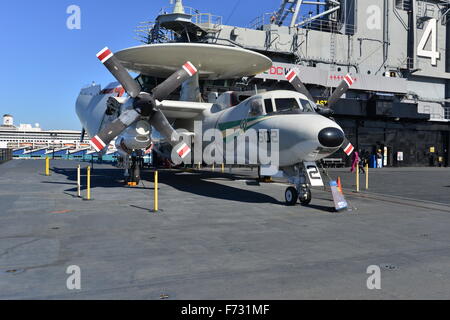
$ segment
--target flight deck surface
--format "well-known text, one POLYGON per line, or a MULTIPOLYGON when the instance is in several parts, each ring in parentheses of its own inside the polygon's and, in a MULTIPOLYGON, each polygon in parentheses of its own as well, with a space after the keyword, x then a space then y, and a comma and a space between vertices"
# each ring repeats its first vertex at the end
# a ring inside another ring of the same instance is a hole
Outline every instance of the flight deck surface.
MULTIPOLYGON (((236 169, 231 173, 211 172, 210 168, 198 171, 160 170, 159 175, 160 212, 153 214, 153 174, 145 170, 142 184, 136 188, 125 188, 119 183, 123 172, 109 165, 94 164, 92 176, 92 201, 77 199, 76 170, 77 162, 57 160, 51 162, 52 176, 44 176, 44 161, 13 160, 0 166, 0 299, 306 299, 450 299, 450 169, 412 168, 373 170, 371 174, 371 193, 353 194, 352 177, 346 170, 331 170, 333 177, 340 175, 352 210, 339 213, 333 212, 330 192, 314 189, 311 206, 284 206, 284 187, 281 183, 260 184, 255 181, 256 170, 236 169), (66 269, 73 264, 81 268, 81 290, 68 290, 66 269), (370 265, 381 266, 381 290, 369 290, 366 284, 369 276, 366 272, 370 265)), ((81 163, 83 169, 89 164, 81 163)))

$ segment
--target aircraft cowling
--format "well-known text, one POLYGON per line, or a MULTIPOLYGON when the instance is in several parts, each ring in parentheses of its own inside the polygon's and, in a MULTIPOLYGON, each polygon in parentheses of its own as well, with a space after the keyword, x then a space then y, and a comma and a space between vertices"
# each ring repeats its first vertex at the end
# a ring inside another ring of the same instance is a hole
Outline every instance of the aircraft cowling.
POLYGON ((125 130, 120 136, 118 136, 115 143, 116 147, 122 155, 127 155, 131 154, 135 150, 139 150, 146 149, 152 144, 151 137, 151 126, 147 121, 139 121, 125 130))
POLYGON ((128 98, 123 97, 115 91, 119 88, 117 82, 110 83, 103 91, 100 85, 93 85, 81 90, 76 102, 76 113, 83 127, 91 138, 95 136, 100 130, 107 109, 108 101, 111 97, 116 97, 124 105, 128 100, 128 98))

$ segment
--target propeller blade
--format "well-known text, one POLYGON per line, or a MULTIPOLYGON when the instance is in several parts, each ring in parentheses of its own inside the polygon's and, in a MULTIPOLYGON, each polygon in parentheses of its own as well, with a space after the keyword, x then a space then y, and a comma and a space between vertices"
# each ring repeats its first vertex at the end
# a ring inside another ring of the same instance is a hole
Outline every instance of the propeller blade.
MULTIPOLYGON (((167 119, 161 110, 154 110, 154 114, 150 121, 151 124, 162 136, 168 140, 170 144, 174 147, 178 146, 180 137, 176 130, 172 127, 167 119)), ((190 147, 187 144, 183 143, 176 151, 179 156, 183 159, 189 155, 191 151, 190 147)))
POLYGON ((80 139, 80 142, 83 142, 84 140, 85 134, 86 132, 84 128, 82 128, 80 139))
POLYGON ((348 155, 346 156, 350 156, 353 152, 355 148, 354 147, 346 137, 342 146, 343 151, 348 155))
POLYGON ((100 131, 98 135, 91 139, 90 144, 98 153, 108 146, 111 141, 121 133, 128 127, 135 122, 140 118, 140 114, 134 110, 128 110, 123 113, 118 118, 113 121, 100 131))
POLYGON ((330 107, 336 103, 349 89, 354 83, 354 81, 350 74, 347 74, 344 78, 344 79, 339 86, 338 86, 329 99, 328 102, 327 106, 330 107))
POLYGON ((181 69, 177 71, 152 91, 152 94, 155 99, 161 101, 166 98, 184 82, 191 77, 195 75, 198 71, 192 63, 188 61, 183 65, 181 69))
POLYGON ((323 107, 318 105, 316 111, 321 115, 329 118, 332 119, 333 114, 334 116, 334 111, 331 109, 327 107, 323 107))
POLYGON ((293 69, 286 75, 286 79, 291 83, 298 92, 305 95, 310 101, 314 101, 314 99, 306 87, 300 79, 296 71, 293 69))
POLYGON ((113 75, 131 97, 134 98, 138 96, 141 91, 141 87, 137 81, 133 79, 120 62, 114 55, 108 47, 106 47, 97 54, 98 58, 113 75))

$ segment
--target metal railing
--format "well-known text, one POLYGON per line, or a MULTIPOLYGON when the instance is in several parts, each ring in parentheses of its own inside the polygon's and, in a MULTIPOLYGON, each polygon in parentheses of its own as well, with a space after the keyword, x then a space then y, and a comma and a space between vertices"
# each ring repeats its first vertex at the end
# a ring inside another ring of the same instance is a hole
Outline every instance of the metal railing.
MULTIPOLYGON (((343 23, 339 21, 335 21, 328 19, 314 19, 308 22, 309 16, 305 16, 301 21, 308 21, 299 27, 300 29, 313 30, 325 32, 331 32, 342 33, 346 34, 350 33, 354 34, 357 30, 356 25, 351 24, 347 23, 343 23)), ((274 20, 274 14, 264 14, 253 19, 248 26, 248 28, 258 30, 262 30, 264 25, 273 24, 274 20)))
POLYGON ((262 28, 264 25, 271 24, 276 20, 274 13, 265 13, 265 14, 258 16, 251 21, 248 26, 249 29, 262 30, 262 28))
POLYGON ((395 0, 395 5, 397 9, 401 10, 410 11, 412 8, 412 1, 410 0, 395 0))
MULTIPOLYGON (((347 23, 343 23, 339 21, 335 21, 327 19, 314 19, 302 25, 301 28, 309 30, 314 30, 326 32, 332 32, 343 33, 345 34, 350 33, 355 34, 357 30, 356 25, 351 24, 347 23)), ((305 18, 304 21, 305 21, 309 18, 305 18)))
MULTIPOLYGON (((192 15, 198 14, 199 12, 199 11, 191 7, 185 6, 183 6, 185 14, 192 15)), ((168 6, 170 7, 164 7, 160 10, 159 15, 162 15, 169 14, 173 13, 174 7, 172 6, 168 6)))
POLYGON ((6 162, 7 161, 12 160, 12 150, 10 149, 0 149, 0 163, 6 162))
MULTIPOLYGON (((156 22, 142 22, 136 27, 135 32, 136 36, 135 39, 145 44, 160 43, 174 42, 176 37, 173 31, 163 28, 156 22)), ((215 32, 219 31, 222 24, 222 16, 214 15, 207 13, 200 13, 192 8, 185 7, 186 14, 191 15, 191 21, 209 32, 215 32)), ((169 14, 172 10, 166 11, 163 9, 159 14, 169 14)))
POLYGON ((192 22, 201 26, 206 26, 209 28, 215 28, 213 29, 220 27, 222 24, 222 17, 217 15, 213 15, 209 13, 200 13, 192 16, 192 22))
POLYGON ((444 117, 446 120, 450 120, 450 107, 445 107, 444 110, 444 117))
POLYGON ((174 35, 172 31, 160 27, 157 23, 151 22, 141 22, 139 26, 136 27, 135 32, 136 36, 135 39, 145 44, 159 43, 174 42, 174 35))
MULTIPOLYGON (((222 23, 222 17, 217 15, 213 15, 209 13, 202 13, 198 10, 191 7, 186 7, 185 5, 184 10, 185 14, 193 16, 192 17, 192 22, 198 24, 202 24, 221 25, 222 23)), ((166 7, 162 9, 161 10, 159 14, 160 15, 171 14, 173 11, 173 7, 166 7)))

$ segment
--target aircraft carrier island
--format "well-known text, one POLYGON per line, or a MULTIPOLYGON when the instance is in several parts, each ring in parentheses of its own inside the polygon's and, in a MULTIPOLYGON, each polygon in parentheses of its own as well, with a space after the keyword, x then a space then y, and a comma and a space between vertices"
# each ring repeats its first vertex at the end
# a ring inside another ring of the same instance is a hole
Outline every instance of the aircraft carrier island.
MULTIPOLYGON (((450 1, 388 0, 359 1, 353 0, 292 0, 276 1, 270 14, 263 13, 246 27, 223 24, 221 17, 184 6, 189 1, 176 0, 151 22, 140 23, 137 32, 140 43, 128 48, 101 48, 89 55, 102 73, 114 81, 104 86, 94 83, 82 88, 72 106, 78 118, 81 131, 46 130, 28 125, 14 126, 13 117, 6 113, 0 131, 0 300, 230 300, 381 300, 450 299, 450 174, 449 165, 450 132, 450 1)), ((191 305, 166 318, 183 318, 184 312, 195 312, 191 305)), ((252 310, 261 316, 265 309, 256 304, 252 310)), ((214 318, 212 309, 202 316, 214 318)))

